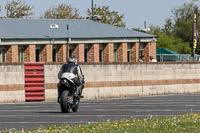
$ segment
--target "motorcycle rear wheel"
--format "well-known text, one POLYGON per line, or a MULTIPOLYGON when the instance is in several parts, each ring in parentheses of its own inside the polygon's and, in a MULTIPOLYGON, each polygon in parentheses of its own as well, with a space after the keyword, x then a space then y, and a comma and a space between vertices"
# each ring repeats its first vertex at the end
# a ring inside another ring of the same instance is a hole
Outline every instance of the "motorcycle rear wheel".
POLYGON ((77 102, 76 104, 72 109, 73 112, 77 112, 79 108, 80 99, 77 99, 78 104, 77 102))
POLYGON ((61 100, 60 105, 62 113, 69 113, 70 111, 70 107, 68 99, 69 93, 69 91, 67 90, 63 90, 61 96, 61 100))

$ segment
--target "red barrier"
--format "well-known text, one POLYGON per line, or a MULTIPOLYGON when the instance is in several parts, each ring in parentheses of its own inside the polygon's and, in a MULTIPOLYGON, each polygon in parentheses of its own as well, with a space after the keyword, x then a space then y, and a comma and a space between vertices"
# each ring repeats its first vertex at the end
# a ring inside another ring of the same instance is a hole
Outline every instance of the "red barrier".
POLYGON ((28 101, 43 101, 45 100, 45 96, 44 79, 44 63, 40 62, 36 62, 32 63, 30 62, 26 62, 24 63, 25 77, 25 100, 28 101))
POLYGON ((44 87, 24 87, 26 88, 26 92, 40 92, 45 90, 44 87))
POLYGON ((41 66, 33 66, 35 67, 31 66, 25 66, 25 68, 24 66, 25 70, 43 70, 45 69, 41 66))
POLYGON ((44 92, 25 92, 25 95, 28 96, 35 96, 33 97, 38 96, 43 96, 44 94, 44 92))
POLYGON ((41 78, 37 77, 39 78, 35 78, 27 77, 29 78, 25 78, 25 82, 44 82, 44 78, 40 77, 41 78))
POLYGON ((25 82, 25 87, 33 87, 34 86, 39 87, 43 87, 44 85, 44 83, 29 83, 25 82))
POLYGON ((44 74, 35 74, 29 73, 25 73, 26 77, 44 77, 44 74))
POLYGON ((26 101, 44 101, 46 99, 43 97, 26 97, 26 101))

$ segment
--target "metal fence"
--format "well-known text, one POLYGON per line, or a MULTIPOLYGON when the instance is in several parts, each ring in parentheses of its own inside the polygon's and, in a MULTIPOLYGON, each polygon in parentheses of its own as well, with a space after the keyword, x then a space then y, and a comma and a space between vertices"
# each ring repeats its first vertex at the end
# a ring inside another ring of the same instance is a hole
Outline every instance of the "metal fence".
POLYGON ((200 61, 200 55, 194 55, 194 59, 192 55, 188 54, 157 54, 157 61, 160 62, 166 62, 164 61, 170 62, 168 61, 175 62, 187 62, 200 61))

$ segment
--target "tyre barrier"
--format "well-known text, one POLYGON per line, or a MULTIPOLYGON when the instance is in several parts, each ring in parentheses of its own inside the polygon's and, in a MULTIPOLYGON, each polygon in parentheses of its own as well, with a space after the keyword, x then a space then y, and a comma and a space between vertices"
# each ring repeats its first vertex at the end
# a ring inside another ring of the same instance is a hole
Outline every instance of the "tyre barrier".
POLYGON ((43 101, 45 100, 45 96, 44 79, 44 63, 42 62, 38 62, 34 63, 30 62, 26 62, 24 63, 25 77, 25 101, 43 101))

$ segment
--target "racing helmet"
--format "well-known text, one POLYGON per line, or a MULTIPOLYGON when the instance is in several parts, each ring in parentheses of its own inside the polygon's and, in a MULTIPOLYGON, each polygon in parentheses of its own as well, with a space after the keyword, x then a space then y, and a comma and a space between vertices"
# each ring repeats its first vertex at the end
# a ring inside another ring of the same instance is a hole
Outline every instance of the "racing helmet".
POLYGON ((67 59, 68 64, 69 63, 73 63, 77 64, 77 60, 76 56, 73 56, 73 55, 67 59))

